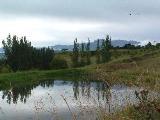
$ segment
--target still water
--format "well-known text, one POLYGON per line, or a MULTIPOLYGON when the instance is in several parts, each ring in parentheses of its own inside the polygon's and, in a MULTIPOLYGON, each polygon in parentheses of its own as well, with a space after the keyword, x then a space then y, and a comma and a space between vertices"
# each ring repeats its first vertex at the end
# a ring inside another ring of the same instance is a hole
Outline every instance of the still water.
POLYGON ((0 120, 52 120, 57 119, 68 120, 76 118, 76 119, 83 120, 87 119, 93 120, 100 116, 101 111, 112 112, 122 108, 126 105, 130 103, 136 103, 136 98, 134 93, 138 88, 129 87, 122 85, 116 85, 109 88, 104 82, 91 82, 75 81, 53 80, 43 82, 38 85, 27 85, 22 87, 18 86, 16 87, 12 87, 8 90, 4 90, 0 91, 0 120))

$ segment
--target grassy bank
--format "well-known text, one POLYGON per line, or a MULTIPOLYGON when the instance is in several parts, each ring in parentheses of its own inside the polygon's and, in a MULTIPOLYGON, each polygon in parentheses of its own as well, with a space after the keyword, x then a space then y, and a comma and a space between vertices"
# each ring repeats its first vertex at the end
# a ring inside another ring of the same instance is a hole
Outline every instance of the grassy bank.
POLYGON ((160 68, 160 53, 159 51, 155 51, 150 53, 149 53, 132 57, 124 58, 120 58, 116 60, 112 60, 111 62, 106 64, 102 64, 90 67, 90 70, 92 67, 92 71, 94 69, 95 71, 93 72, 94 78, 101 80, 106 81, 110 84, 124 84, 132 86, 135 85, 135 86, 144 87, 148 89, 157 90, 155 91, 160 91, 160 68))
POLYGON ((60 79, 73 80, 77 80, 81 79, 81 75, 82 77, 84 73, 86 73, 84 69, 66 69, 62 70, 54 70, 38 71, 27 71, 12 73, 8 73, 0 74, 0 89, 6 89, 11 87, 11 85, 14 86, 20 86, 27 85, 38 84, 39 82, 51 79, 60 79))
POLYGON ((12 73, 8 73, 0 74, 0 81, 10 81, 8 82, 16 81, 14 82, 21 81, 25 81, 29 80, 29 81, 31 80, 32 81, 40 79, 51 79, 57 77, 63 77, 61 78, 66 77, 66 78, 71 77, 78 76, 85 71, 83 70, 85 69, 65 69, 61 70, 48 70, 42 71, 36 70, 38 71, 34 70, 36 71, 27 71, 12 73))

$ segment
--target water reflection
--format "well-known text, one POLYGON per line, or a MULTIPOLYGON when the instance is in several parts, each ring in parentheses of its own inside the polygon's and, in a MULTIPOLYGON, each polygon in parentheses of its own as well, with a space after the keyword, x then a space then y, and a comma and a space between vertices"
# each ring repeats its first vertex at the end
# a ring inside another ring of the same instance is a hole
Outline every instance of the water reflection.
POLYGON ((91 92, 96 91, 95 92, 96 94, 95 99, 101 100, 100 99, 108 101, 111 96, 110 90, 108 86, 103 82, 98 82, 80 81, 72 81, 54 80, 49 80, 47 81, 42 81, 38 83, 40 84, 33 84, 18 86, 10 86, 10 89, 6 90, 2 90, 2 99, 7 100, 5 101, 9 104, 14 103, 12 104, 17 104, 17 101, 20 100, 20 102, 25 103, 26 103, 27 100, 27 98, 28 100, 32 93, 32 90, 39 86, 43 87, 44 88, 54 88, 54 86, 72 86, 73 90, 73 96, 77 101, 80 96, 84 96, 88 99, 92 98, 91 97, 91 92), (91 87, 93 88, 92 91, 91 91, 91 87))
POLYGON ((135 91, 139 88, 132 87, 128 87, 123 85, 117 85, 109 87, 104 82, 90 81, 76 81, 54 80, 45 80, 47 81, 42 81, 38 83, 37 82, 18 84, 12 83, 5 89, 0 87, 0 120, 12 120, 22 120, 20 119, 27 120, 34 119, 35 115, 42 120, 50 120, 53 116, 54 111, 55 109, 57 114, 65 120, 69 120, 72 119, 72 116, 68 110, 68 105, 71 109, 71 111, 78 113, 78 117, 83 117, 82 119, 88 119, 96 120, 97 114, 97 108, 103 109, 107 112, 113 112, 118 109, 123 107, 128 103, 136 103, 135 91), (87 116, 89 118, 83 118, 87 116), (1 114, 1 109, 3 111, 1 114), (65 102, 63 98, 65 98, 65 102))
POLYGON ((3 90, 2 93, 2 99, 6 99, 6 102, 10 104, 12 103, 16 104, 18 99, 20 99, 21 102, 26 103, 27 97, 28 99, 31 94, 32 89, 33 89, 37 86, 31 85, 27 85, 22 87, 20 86, 16 87, 12 87, 8 90, 3 90))

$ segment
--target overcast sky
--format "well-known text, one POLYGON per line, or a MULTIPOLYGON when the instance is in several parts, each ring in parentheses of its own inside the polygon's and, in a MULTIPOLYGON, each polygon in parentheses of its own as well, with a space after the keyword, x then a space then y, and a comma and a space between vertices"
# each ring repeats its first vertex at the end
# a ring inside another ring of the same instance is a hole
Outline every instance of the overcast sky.
POLYGON ((5 39, 9 33, 12 35, 17 35, 20 37, 25 35, 28 39, 35 46, 49 46, 57 44, 72 44, 73 40, 77 37, 79 41, 86 41, 89 36, 92 41, 98 38, 103 38, 106 34, 110 34, 112 37, 112 39, 116 39, 135 40, 142 42, 149 41, 155 41, 160 42, 160 0, 0 0, 0 40, 5 39))

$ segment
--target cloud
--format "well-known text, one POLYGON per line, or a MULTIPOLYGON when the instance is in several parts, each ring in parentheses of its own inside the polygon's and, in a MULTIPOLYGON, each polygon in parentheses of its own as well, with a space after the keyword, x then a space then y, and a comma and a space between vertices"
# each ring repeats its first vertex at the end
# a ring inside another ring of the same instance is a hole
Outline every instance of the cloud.
POLYGON ((79 37, 79 41, 85 41, 89 37, 93 40, 97 38, 105 37, 106 34, 109 33, 113 39, 123 39, 144 41, 148 40, 152 41, 154 40, 159 41, 160 37, 159 33, 160 29, 160 11, 159 4, 160 6, 160 1, 156 0, 108 0, 24 0, 26 1, 18 0, 0 0, 0 39, 5 39, 8 33, 27 36, 29 40, 31 40, 34 45, 39 46, 45 46, 53 44, 71 44, 75 37, 79 37))
POLYGON ((84 19, 105 20, 124 20, 130 18, 129 14, 131 13, 134 16, 138 17, 139 15, 146 16, 150 16, 154 15, 159 16, 160 11, 159 7, 160 3, 160 1, 154 0, 126 0, 97 0, 47 0, 24 0, 26 1, 18 0, 0 0, 0 12, 3 13, 8 13, 24 15, 31 15, 29 16, 36 15, 47 16, 60 17, 64 17, 69 19, 71 18, 80 19, 84 19))
MULTIPOLYGON (((28 39, 32 41, 33 44, 37 46, 50 45, 61 43, 62 40, 64 44, 68 44, 76 38, 74 37, 85 38, 81 36, 82 31, 83 32, 87 32, 85 33, 91 32, 91 33, 101 29, 103 26, 107 26, 105 23, 92 22, 86 21, 70 21, 62 19, 54 18, 50 18, 32 17, 16 17, 12 16, 11 19, 0 19, 0 28, 4 28, 2 29, 0 29, 0 35, 4 40, 9 33, 13 35, 23 36, 27 36, 28 39)), ((82 35, 85 36, 85 35, 86 34, 82 35)), ((107 25, 109 26, 110 24, 107 25)))

